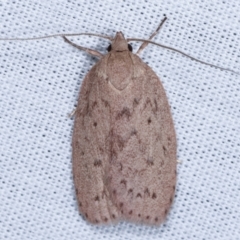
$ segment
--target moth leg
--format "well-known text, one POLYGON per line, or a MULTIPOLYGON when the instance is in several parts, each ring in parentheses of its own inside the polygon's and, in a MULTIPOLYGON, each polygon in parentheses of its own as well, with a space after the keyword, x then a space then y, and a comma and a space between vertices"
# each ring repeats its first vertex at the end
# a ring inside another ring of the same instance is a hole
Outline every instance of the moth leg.
MULTIPOLYGON (((159 25, 155 32, 150 36, 148 40, 150 41, 159 31, 161 27, 162 27, 164 23, 167 19, 167 17, 164 17, 164 18, 159 25)), ((143 42, 141 46, 139 48, 136 54, 139 55, 140 55, 141 51, 150 43, 147 42, 143 42)))
POLYGON ((182 161, 178 159, 177 158, 177 162, 178 164, 182 164, 182 161))
POLYGON ((98 57, 102 58, 101 57, 104 55, 99 52, 88 48, 87 48, 80 46, 72 42, 64 36, 63 37, 64 41, 68 43, 74 47, 76 48, 84 51, 91 55, 98 57))
POLYGON ((71 118, 75 115, 76 111, 77 108, 74 108, 69 114, 68 112, 68 117, 71 118))

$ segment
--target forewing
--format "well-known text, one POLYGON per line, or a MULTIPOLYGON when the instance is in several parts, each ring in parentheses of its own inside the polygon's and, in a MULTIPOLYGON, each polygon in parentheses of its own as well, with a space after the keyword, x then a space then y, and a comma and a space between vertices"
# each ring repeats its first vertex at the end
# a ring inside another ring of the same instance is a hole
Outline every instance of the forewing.
POLYGON ((111 131, 111 153, 109 177, 109 189, 114 202, 127 220, 151 224, 159 224, 164 220, 173 200, 176 181, 176 137, 170 110, 166 95, 162 85, 159 79, 149 66, 143 63, 136 55, 132 55, 135 75, 132 82, 115 100, 114 109, 112 115, 114 119, 111 131))
POLYGON ((108 181, 106 172, 109 168, 109 159, 110 149, 109 136, 111 119, 110 112, 110 103, 106 100, 107 96, 103 97, 106 81, 100 71, 105 67, 104 61, 100 60, 90 71, 85 78, 82 85, 75 117, 72 145, 73 149, 73 170, 74 182, 80 211, 91 223, 109 223, 115 221, 119 218, 119 213, 117 209, 113 204, 109 195, 109 191, 106 187, 106 182, 108 181))

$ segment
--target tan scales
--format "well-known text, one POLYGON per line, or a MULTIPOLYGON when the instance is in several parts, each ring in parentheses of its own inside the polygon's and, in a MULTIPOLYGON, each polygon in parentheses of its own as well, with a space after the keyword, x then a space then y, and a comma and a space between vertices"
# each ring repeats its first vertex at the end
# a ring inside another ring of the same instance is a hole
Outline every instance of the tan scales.
POLYGON ((176 137, 170 109, 164 89, 159 79, 152 69, 135 54, 129 51, 128 44, 122 33, 118 31, 111 45, 111 51, 100 59, 98 63, 89 71, 82 83, 76 111, 72 144, 73 150, 73 173, 78 203, 80 211, 88 221, 95 224, 105 223, 114 223, 120 220, 126 220, 148 224, 160 224, 165 219, 173 200, 176 182, 176 166, 177 162, 176 151, 176 137))

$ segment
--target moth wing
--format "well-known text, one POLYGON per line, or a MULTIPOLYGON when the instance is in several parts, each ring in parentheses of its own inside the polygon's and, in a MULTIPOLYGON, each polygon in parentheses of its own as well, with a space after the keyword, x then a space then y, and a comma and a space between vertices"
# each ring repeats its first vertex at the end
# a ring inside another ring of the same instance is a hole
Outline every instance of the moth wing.
POLYGON ((104 78, 101 74, 101 69, 105 66, 103 60, 100 60, 89 72, 85 78, 81 87, 77 109, 75 115, 75 119, 72 142, 73 152, 73 175, 77 198, 80 211, 85 217, 89 221, 96 224, 99 223, 109 223, 118 220, 119 216, 118 209, 113 204, 109 195, 109 191, 106 187, 106 182, 108 181, 106 172, 109 168, 109 155, 110 147, 109 143, 110 121, 110 105, 102 96, 102 89, 105 83, 104 78))
POLYGON ((139 57, 133 54, 132 57, 135 75, 132 82, 115 101, 114 124, 112 129, 111 144, 111 163, 109 175, 109 188, 114 202, 127 220, 149 224, 159 224, 164 220, 173 200, 175 190, 176 178, 176 166, 177 162, 176 155, 176 137, 170 109, 166 95, 162 85, 159 79, 150 67, 143 63, 139 57))

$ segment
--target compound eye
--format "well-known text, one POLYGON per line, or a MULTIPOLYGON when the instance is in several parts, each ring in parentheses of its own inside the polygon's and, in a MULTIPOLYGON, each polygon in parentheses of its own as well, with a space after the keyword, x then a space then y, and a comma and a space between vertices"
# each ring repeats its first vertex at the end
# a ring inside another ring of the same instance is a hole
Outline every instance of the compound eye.
POLYGON ((107 47, 107 51, 110 52, 112 49, 111 44, 107 47))
MULTIPOLYGON (((111 44, 107 47, 107 51, 110 52, 112 49, 111 44)), ((132 52, 132 47, 129 43, 128 46, 128 50, 132 52)))
POLYGON ((128 45, 128 49, 131 53, 132 51, 132 47, 129 43, 128 45))

